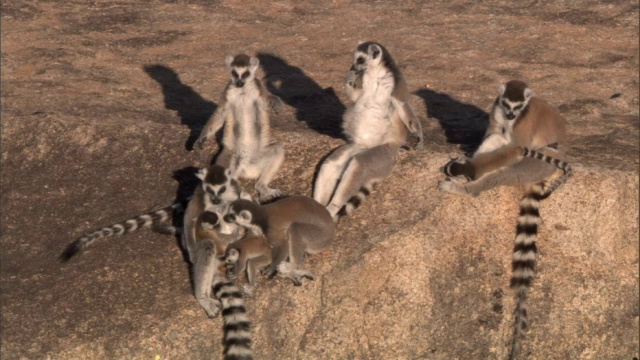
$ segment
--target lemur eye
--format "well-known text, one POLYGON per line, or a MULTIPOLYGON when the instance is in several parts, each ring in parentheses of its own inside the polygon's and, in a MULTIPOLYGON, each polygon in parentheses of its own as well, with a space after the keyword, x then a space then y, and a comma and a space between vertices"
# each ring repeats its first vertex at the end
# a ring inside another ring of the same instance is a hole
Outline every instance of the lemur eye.
POLYGON ((249 71, 245 71, 242 75, 242 79, 245 79, 249 77, 250 73, 249 71))
POLYGON ((356 61, 357 64, 364 64, 365 60, 363 57, 358 57, 356 61))
POLYGON ((509 104, 505 101, 502 101, 502 106, 507 109, 511 109, 510 108, 509 104))
POLYGON ((516 110, 516 111, 521 109, 523 106, 522 104, 516 106, 512 109, 515 110, 516 110))
POLYGON ((222 186, 218 192, 218 194, 223 194, 226 190, 226 186, 222 186))
POLYGON ((234 69, 233 71, 232 69, 231 74, 234 78, 238 78, 238 74, 234 69))

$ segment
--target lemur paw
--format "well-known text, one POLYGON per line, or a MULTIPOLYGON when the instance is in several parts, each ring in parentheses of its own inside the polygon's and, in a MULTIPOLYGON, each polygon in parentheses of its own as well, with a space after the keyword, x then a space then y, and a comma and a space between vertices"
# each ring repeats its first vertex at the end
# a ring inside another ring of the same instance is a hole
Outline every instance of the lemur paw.
POLYGON ((259 199, 261 203, 277 198, 282 196, 282 192, 278 189, 268 188, 270 187, 265 187, 258 190, 259 195, 259 199))
POLYGON ((195 142, 193 146, 194 150, 196 148, 200 150, 202 150, 204 147, 205 142, 207 141, 207 137, 199 137, 195 142))
POLYGON ((277 114, 280 114, 284 108, 284 104, 281 98, 275 95, 270 95, 269 98, 269 105, 272 110, 277 114))
POLYGON ((471 163, 467 157, 459 157, 450 161, 439 170, 446 175, 452 177, 463 177, 467 179, 473 179, 475 176, 475 171, 472 161, 471 163))
POLYGON ((209 318, 215 318, 219 314, 221 305, 220 305, 219 301, 215 300, 211 298, 206 298, 202 299, 198 299, 199 302, 207 314, 209 318))
POLYGON ((410 139, 407 144, 407 145, 410 149, 417 150, 422 149, 424 146, 424 140, 422 136, 418 135, 412 134, 410 139))
POLYGON ((438 189, 442 191, 462 195, 469 195, 466 190, 464 184, 460 183, 460 179, 458 178, 447 177, 446 179, 438 182, 438 189))
POLYGON ((255 287, 255 285, 246 284, 242 286, 241 291, 243 295, 243 297, 251 297, 254 289, 255 287))
POLYGON ((330 204, 325 207, 335 222, 337 222, 340 216, 340 211, 342 208, 343 207, 339 207, 334 204, 330 204))

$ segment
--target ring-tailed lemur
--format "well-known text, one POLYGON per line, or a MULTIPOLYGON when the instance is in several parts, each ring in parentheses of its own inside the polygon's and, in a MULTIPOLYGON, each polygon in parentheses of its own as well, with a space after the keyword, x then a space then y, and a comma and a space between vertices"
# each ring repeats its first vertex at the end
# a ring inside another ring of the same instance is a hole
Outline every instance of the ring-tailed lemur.
POLYGON ((444 168, 449 177, 439 183, 439 188, 444 191, 465 195, 477 195, 484 191, 500 185, 516 185, 523 184, 529 187, 526 195, 521 201, 513 253, 513 269, 511 285, 516 291, 516 303, 514 332, 510 359, 516 359, 520 348, 520 340, 526 328, 526 297, 535 273, 537 228, 540 221, 539 202, 546 197, 571 175, 571 167, 563 161, 567 147, 565 123, 563 118, 553 107, 543 100, 533 96, 533 92, 524 82, 513 80, 500 87, 500 94, 497 98, 491 111, 490 123, 484 141, 471 159, 463 158, 457 159, 444 168), (555 172, 558 167, 566 173, 545 191, 543 181, 555 172), (470 182, 464 183, 462 177, 470 177, 470 182))
POLYGON ((315 254, 326 250, 332 242, 335 230, 335 223, 326 208, 309 197, 301 196, 290 196, 265 205, 261 205, 241 199, 232 203, 224 220, 244 227, 256 235, 264 235, 273 249, 272 254, 272 260, 268 272, 272 277, 278 272, 280 276, 290 278, 296 286, 302 285, 301 279, 304 277, 311 280, 315 279, 312 273, 304 269, 302 265, 305 253, 315 254), (285 262, 288 257, 290 262, 285 262))
POLYGON ((281 191, 268 186, 283 163, 285 155, 283 147, 279 144, 270 143, 270 134, 269 109, 273 108, 277 111, 282 105, 281 99, 274 95, 268 94, 261 82, 256 76, 259 65, 259 59, 242 54, 234 56, 227 56, 225 60, 231 79, 225 88, 216 111, 206 124, 200 136, 195 143, 195 147, 202 148, 207 139, 214 136, 224 125, 224 130, 222 142, 222 150, 216 159, 216 163, 233 170, 239 178, 257 179, 255 186, 261 201, 280 196, 281 191))
POLYGON ((335 220, 341 211, 350 212, 371 190, 374 184, 389 174, 395 162, 398 151, 406 143, 408 131, 418 138, 417 148, 423 147, 423 141, 421 124, 408 102, 409 94, 405 80, 386 48, 376 42, 361 42, 354 52, 354 61, 346 80, 347 93, 354 102, 346 111, 343 118, 343 130, 348 139, 348 143, 338 148, 330 154, 322 164, 314 186, 314 199, 326 207, 335 220))
POLYGON ((249 235, 229 245, 224 256, 224 260, 227 266, 227 276, 232 279, 236 278, 240 274, 246 272, 248 283, 243 289, 245 294, 250 294, 256 284, 256 275, 258 271, 271 264, 273 248, 265 236, 261 235, 249 235))
MULTIPOLYGON (((565 161, 546 155, 542 152, 523 147, 507 147, 503 150, 505 156, 501 159, 508 159, 517 161, 526 157, 538 159, 554 166, 563 171, 563 175, 554 181, 551 185, 545 186, 545 191, 542 198, 546 198, 569 178, 573 173, 571 166, 565 161)), ((490 163, 483 162, 476 158, 473 163, 469 162, 466 158, 461 157, 452 160, 441 169, 447 176, 461 176, 470 181, 476 180, 485 174, 500 168, 499 163, 501 163, 485 157, 490 163)))
POLYGON ((216 317, 221 309, 224 325, 224 358, 229 360, 234 359, 252 359, 250 322, 247 316, 242 293, 238 287, 225 277, 225 263, 220 259, 221 253, 215 252, 220 242, 218 230, 220 223, 218 215, 214 212, 204 211, 198 217, 194 225, 195 243, 195 258, 193 262, 194 295, 209 317, 216 317))
MULTIPOLYGON (((238 182, 231 176, 231 172, 218 165, 211 165, 209 169, 201 170, 198 175, 202 181, 201 186, 197 187, 194 195, 162 209, 140 215, 118 223, 108 226, 96 231, 84 234, 67 247, 60 257, 64 263, 90 246, 97 240, 107 237, 122 235, 153 226, 154 231, 160 228, 160 232, 165 232, 159 224, 169 219, 174 212, 178 213, 184 211, 188 201, 187 212, 192 203, 202 204, 201 206, 211 209, 228 204, 239 197, 250 198, 249 194, 243 192, 238 182)), ((227 208, 223 208, 219 211, 224 213, 227 208)), ((188 250, 187 244, 182 245, 188 250)))

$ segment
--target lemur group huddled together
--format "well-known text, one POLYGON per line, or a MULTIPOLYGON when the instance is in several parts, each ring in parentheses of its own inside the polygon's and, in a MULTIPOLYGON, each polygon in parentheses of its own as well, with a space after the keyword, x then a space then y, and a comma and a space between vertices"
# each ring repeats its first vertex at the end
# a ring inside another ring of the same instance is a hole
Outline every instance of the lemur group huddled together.
MULTIPOLYGON (((148 226, 159 232, 181 235, 182 246, 192 264, 194 295, 208 315, 215 318, 221 309, 224 320, 224 359, 252 359, 250 323, 244 307, 244 295, 249 294, 255 285, 258 271, 270 277, 278 276, 288 278, 299 287, 303 278, 314 280, 313 274, 303 266, 304 254, 315 254, 330 248, 339 216, 351 213, 371 192, 374 185, 390 174, 402 147, 422 148, 424 144, 421 122, 409 103, 410 92, 400 70, 385 47, 375 42, 361 42, 354 51, 353 62, 345 78, 346 93, 352 102, 343 116, 343 132, 347 141, 328 155, 321 164, 313 189, 313 196, 282 196, 282 192, 269 186, 285 159, 284 146, 270 141, 270 111, 280 112, 283 106, 281 99, 267 92, 256 75, 260 60, 243 54, 226 57, 225 62, 231 79, 225 88, 217 109, 194 144, 199 149, 222 128, 223 132, 221 148, 212 164, 196 173, 201 182, 191 197, 172 205, 84 235, 70 245, 61 256, 65 262, 98 239, 131 232, 148 226), (237 179, 254 179, 259 201, 243 190, 237 179), (163 224, 174 212, 184 211, 182 227, 163 224), (232 281, 245 272, 249 284, 239 287, 232 281)), ((547 197, 571 175, 571 167, 563 161, 567 147, 564 119, 550 104, 535 96, 523 81, 513 80, 501 86, 490 113, 490 123, 483 142, 471 158, 463 157, 452 160, 440 169, 447 177, 437 184, 440 190, 456 194, 476 196, 482 192, 500 185, 527 185, 527 193, 521 202, 513 254, 512 286, 516 291, 515 327, 510 358, 517 358, 520 336, 526 327, 526 292, 534 277, 537 227, 540 222, 539 202, 547 197), (549 185, 545 182, 559 168, 564 174, 549 185)))

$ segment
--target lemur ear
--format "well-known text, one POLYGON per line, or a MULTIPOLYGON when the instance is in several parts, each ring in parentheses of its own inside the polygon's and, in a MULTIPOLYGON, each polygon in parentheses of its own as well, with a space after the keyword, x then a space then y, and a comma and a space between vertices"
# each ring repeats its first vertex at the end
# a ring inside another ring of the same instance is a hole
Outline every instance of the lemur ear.
POLYGON ((252 215, 251 217, 251 212, 247 210, 242 210, 239 214, 239 215, 243 220, 247 221, 251 221, 252 215))
POLYGON ((382 49, 376 44, 371 44, 368 48, 368 54, 374 59, 375 59, 382 53, 382 49))
POLYGON ((196 177, 197 177, 202 181, 204 181, 206 177, 208 172, 207 168, 202 168, 196 173, 196 177))
POLYGON ((250 60, 250 65, 252 68, 256 68, 258 67, 260 63, 258 58, 255 57, 251 57, 250 60))
POLYGON ((505 84, 500 84, 502 85, 499 85, 498 89, 500 94, 503 95, 504 95, 504 93, 506 89, 506 88, 505 84))
POLYGON ((358 40, 358 45, 360 45, 364 43, 366 41, 362 40, 358 40))
POLYGON ((235 56, 228 55, 225 58, 225 63, 227 66, 231 66, 232 61, 233 63, 234 57, 235 56))
POLYGON ((533 95, 533 93, 531 89, 527 88, 525 88, 524 92, 524 96, 526 101, 530 100, 530 99, 533 95))
POLYGON ((226 175, 231 178, 236 178, 236 174, 237 166, 236 161, 232 161, 228 168, 225 171, 225 175, 226 175))
POLYGON ((231 168, 226 168, 224 172, 225 176, 228 178, 233 178, 233 173, 231 168))

